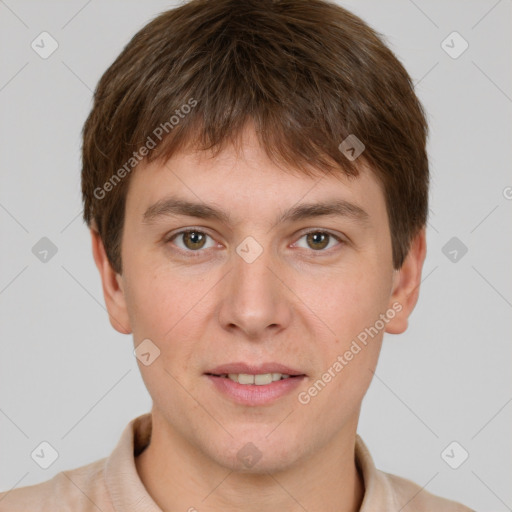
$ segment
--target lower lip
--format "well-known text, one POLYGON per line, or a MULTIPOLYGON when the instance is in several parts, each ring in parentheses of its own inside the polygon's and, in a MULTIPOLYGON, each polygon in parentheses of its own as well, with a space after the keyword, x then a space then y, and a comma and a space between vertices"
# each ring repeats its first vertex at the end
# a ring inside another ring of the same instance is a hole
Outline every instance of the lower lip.
POLYGON ((213 383, 216 389, 233 400, 238 404, 255 406, 268 404, 290 393, 298 387, 303 381, 306 376, 291 377, 263 385, 246 385, 235 382, 228 378, 222 377, 218 377, 211 375, 207 375, 208 379, 213 383))

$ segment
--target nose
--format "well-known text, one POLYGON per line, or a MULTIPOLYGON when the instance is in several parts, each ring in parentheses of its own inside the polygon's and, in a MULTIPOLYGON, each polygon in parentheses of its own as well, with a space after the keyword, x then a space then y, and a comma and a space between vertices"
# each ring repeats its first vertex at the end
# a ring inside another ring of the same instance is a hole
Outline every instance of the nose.
POLYGON ((233 253, 233 259, 231 270, 224 280, 223 295, 219 311, 219 318, 222 328, 232 333, 239 332, 246 338, 252 340, 262 340, 283 330, 290 324, 292 313, 292 306, 289 300, 291 293, 279 271, 279 264, 267 250, 263 251, 254 261, 246 260, 237 253, 233 253))

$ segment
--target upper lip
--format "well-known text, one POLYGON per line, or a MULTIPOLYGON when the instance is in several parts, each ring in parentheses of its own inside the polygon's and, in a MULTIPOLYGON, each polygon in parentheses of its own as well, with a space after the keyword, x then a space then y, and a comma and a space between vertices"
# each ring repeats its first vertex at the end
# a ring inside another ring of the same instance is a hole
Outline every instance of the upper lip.
POLYGON ((289 375, 306 375, 298 370, 296 370, 276 362, 269 362, 258 365, 241 362, 235 362, 217 366, 205 373, 218 375, 229 374, 245 374, 254 375, 272 373, 279 373, 289 375))

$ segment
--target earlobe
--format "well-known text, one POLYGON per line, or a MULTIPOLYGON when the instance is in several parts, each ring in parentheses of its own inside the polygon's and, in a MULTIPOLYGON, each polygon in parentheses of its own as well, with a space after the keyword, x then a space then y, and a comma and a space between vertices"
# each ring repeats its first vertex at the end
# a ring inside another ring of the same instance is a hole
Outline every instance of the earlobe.
POLYGON ((130 334, 132 331, 130 324, 123 287, 122 277, 113 270, 104 248, 103 242, 98 232, 93 227, 90 230, 91 235, 93 256, 101 278, 104 297, 109 317, 110 322, 114 329, 123 334, 130 334))
POLYGON ((393 277, 393 282, 392 293, 390 297, 389 307, 394 309, 398 313, 388 323, 386 327, 386 332, 393 334, 399 334, 405 331, 408 326, 408 318, 412 312, 418 300, 423 265, 426 255, 426 235, 424 227, 415 237, 412 242, 408 253, 400 269, 396 271, 393 277))

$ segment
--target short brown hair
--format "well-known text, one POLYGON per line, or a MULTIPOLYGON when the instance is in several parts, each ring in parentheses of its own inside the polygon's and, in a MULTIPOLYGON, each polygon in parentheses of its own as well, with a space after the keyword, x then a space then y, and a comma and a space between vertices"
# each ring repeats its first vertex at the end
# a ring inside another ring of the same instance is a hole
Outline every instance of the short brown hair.
POLYGON ((94 105, 83 127, 82 172, 83 217, 88 226, 94 224, 101 237, 113 270, 122 274, 121 246, 126 196, 132 170, 139 161, 164 160, 191 145, 219 152, 229 140, 235 144, 247 121, 253 121, 261 144, 272 161, 312 176, 311 168, 357 177, 357 164, 339 149, 340 143, 353 133, 366 147, 362 156, 383 187, 390 222, 394 268, 400 268, 409 249, 411 241, 427 221, 429 172, 426 145, 428 129, 423 108, 415 94, 413 83, 403 66, 383 41, 383 37, 359 18, 338 5, 322 0, 194 0, 159 15, 136 34, 100 79, 94 95, 94 105))

